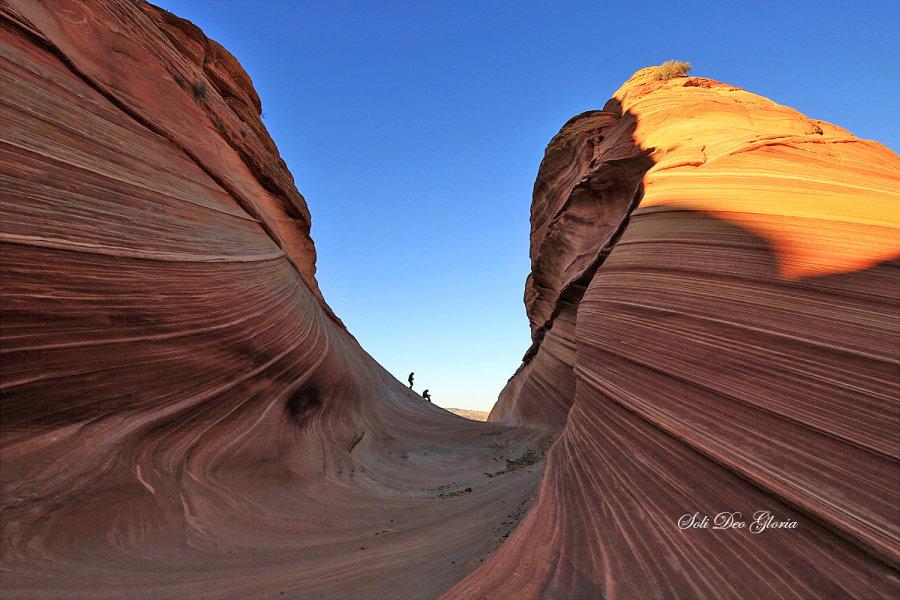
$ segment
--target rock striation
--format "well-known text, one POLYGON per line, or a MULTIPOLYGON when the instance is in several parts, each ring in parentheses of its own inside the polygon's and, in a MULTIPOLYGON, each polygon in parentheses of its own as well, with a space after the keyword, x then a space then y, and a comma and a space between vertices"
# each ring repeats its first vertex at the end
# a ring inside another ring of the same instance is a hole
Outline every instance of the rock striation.
POLYGON ((603 108, 572 118, 550 143, 536 181, 532 207, 531 270, 524 298, 535 342, 491 413, 490 420, 562 432, 550 455, 537 503, 509 541, 447 597, 700 598, 887 598, 897 596, 900 537, 898 270, 900 245, 900 159, 887 148, 733 86, 694 76, 660 80, 654 68, 637 72, 603 108), (677 530, 680 515, 713 515, 738 510, 749 523, 758 510, 798 522, 796 530, 677 530))
POLYGON ((42 598, 435 598, 474 569, 509 534, 536 489, 546 437, 539 432, 477 423, 450 414, 413 395, 366 354, 327 307, 317 287, 309 211, 259 117, 260 101, 239 62, 195 26, 144 2, 20 1, 0 4, 0 148, 2 307, 0 458, 1 597, 34 600, 42 598), (527 467, 505 470, 500 466, 525 456, 534 458, 527 467))
POLYGON ((897 277, 900 158, 884 147, 732 86, 701 78, 660 79, 654 68, 637 72, 602 110, 577 115, 552 140, 538 175, 532 209, 531 270, 524 295, 534 342, 485 424, 455 416, 410 393, 364 351, 332 312, 317 287, 309 210, 259 117, 261 102, 239 62, 192 24, 144 2, 11 1, 0 4, 0 288, 0 594, 4 598, 575 598, 895 598, 899 580, 897 277), (681 516, 767 511, 797 527, 764 531, 679 529, 681 516))

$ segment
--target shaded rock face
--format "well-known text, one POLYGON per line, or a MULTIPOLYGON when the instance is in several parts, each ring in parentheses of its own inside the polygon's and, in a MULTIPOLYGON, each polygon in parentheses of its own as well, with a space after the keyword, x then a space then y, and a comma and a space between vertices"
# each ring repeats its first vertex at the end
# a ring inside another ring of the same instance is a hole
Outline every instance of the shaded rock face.
POLYGON ((531 214, 532 231, 531 244, 532 271, 526 282, 525 301, 532 332, 533 344, 526 354, 524 365, 503 391, 491 414, 491 420, 559 431, 564 426, 574 393, 575 329, 578 306, 596 269, 606 258, 626 227, 631 213, 640 201, 643 191, 642 178, 653 163, 648 152, 634 141, 636 118, 619 110, 614 100, 606 110, 586 112, 570 120, 548 146, 535 185, 531 214))
POLYGON ((259 118, 260 102, 247 76, 233 57, 189 23, 144 3, 127 2, 10 2, 0 7, 0 86, 2 314, 0 456, 0 528, 3 598, 410 598, 437 597, 479 565, 517 523, 535 491, 542 461, 493 476, 509 460, 539 456, 547 438, 539 432, 477 423, 449 414, 411 393, 366 354, 329 310, 317 289, 309 212, 259 118))
POLYGON ((449 593, 450 598, 490 597, 763 598, 896 598, 900 560, 898 397, 897 257, 900 253, 900 159, 887 148, 747 92, 707 79, 683 77, 660 82, 646 69, 625 84, 603 110, 570 120, 550 143, 536 183, 532 211, 532 272, 526 284, 525 300, 535 342, 491 413, 491 420, 562 431, 550 454, 537 503, 511 539, 482 567, 449 593), (675 525, 682 514, 714 515, 739 510, 748 524, 759 510, 799 523, 794 530, 679 530, 675 525), (623 162, 627 161, 620 185, 598 186, 594 182, 622 175, 623 162), (623 183, 643 168, 642 183, 623 183))

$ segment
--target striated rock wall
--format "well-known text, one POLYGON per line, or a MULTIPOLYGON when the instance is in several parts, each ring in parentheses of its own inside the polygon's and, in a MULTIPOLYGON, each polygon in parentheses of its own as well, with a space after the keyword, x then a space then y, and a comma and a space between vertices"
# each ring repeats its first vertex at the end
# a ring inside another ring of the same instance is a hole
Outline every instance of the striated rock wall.
POLYGON ((366 354, 329 310, 317 289, 309 212, 259 118, 260 101, 237 61, 192 25, 146 3, 79 1, 11 2, 0 5, 0 216, 0 324, 0 489, 1 597, 28 600, 44 598, 435 598, 477 567, 515 524, 537 485, 545 440, 541 433, 473 422, 447 413, 411 393, 366 354), (526 455, 537 458, 525 467, 490 477, 503 463, 526 455))
POLYGON ((532 331, 533 344, 526 354, 523 366, 503 391, 491 414, 491 420, 511 424, 518 423, 559 432, 564 426, 574 393, 575 330, 578 305, 593 274, 620 236, 643 192, 642 177, 653 163, 647 152, 634 142, 635 119, 630 115, 622 115, 613 101, 608 110, 586 112, 570 120, 549 144, 535 184, 531 215, 532 232, 531 247, 532 270, 526 282, 525 303, 532 331))
POLYGON ((260 101, 237 61, 193 25, 143 2, 17 1, 0 4, 0 525, 2 598, 549 598, 894 598, 898 592, 898 370, 897 275, 900 160, 890 150, 741 90, 699 77, 658 81, 652 70, 639 71, 604 108, 575 117, 551 143, 534 189, 531 274, 525 296, 534 343, 491 414, 485 425, 449 414, 410 393, 364 352, 327 307, 317 287, 309 212, 259 118, 260 101), (679 531, 679 516, 765 510, 798 524, 791 530, 679 531))
POLYGON ((900 159, 889 149, 740 89, 703 78, 656 79, 654 69, 644 69, 618 90, 603 112, 585 113, 566 124, 549 146, 536 183, 532 214, 532 267, 524 297, 536 341, 490 415, 492 420, 562 429, 550 456, 537 503, 510 541, 447 597, 798 598, 887 598, 897 596, 900 541, 898 326, 898 257, 900 253, 900 159), (799 523, 794 530, 678 531, 680 515, 740 511, 746 520, 762 510, 799 523), (652 161, 638 183, 596 187, 609 163, 611 179, 623 168, 611 158, 625 155, 635 178, 643 155, 652 161))

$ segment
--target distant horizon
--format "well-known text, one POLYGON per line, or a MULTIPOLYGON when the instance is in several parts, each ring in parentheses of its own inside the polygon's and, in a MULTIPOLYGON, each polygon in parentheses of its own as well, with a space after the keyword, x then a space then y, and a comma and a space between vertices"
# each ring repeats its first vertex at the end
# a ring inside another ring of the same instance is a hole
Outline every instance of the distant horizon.
POLYGON ((364 349, 404 384, 409 371, 416 371, 416 392, 428 388, 436 405, 488 412, 532 341, 522 299, 529 270, 529 218, 532 186, 546 145, 563 124, 575 114, 602 107, 611 94, 638 69, 672 59, 690 61, 695 75, 725 81, 895 149, 900 148, 900 124, 893 114, 900 103, 900 74, 894 63, 900 47, 893 25, 900 20, 897 3, 869 2, 848 11, 844 2, 766 3, 726 8, 700 3, 643 3, 638 28, 637 11, 613 11, 602 3, 427 3, 272 2, 227 4, 165 0, 162 7, 196 24, 237 58, 252 79, 262 101, 264 120, 310 209, 317 252, 317 278, 326 300, 364 349))

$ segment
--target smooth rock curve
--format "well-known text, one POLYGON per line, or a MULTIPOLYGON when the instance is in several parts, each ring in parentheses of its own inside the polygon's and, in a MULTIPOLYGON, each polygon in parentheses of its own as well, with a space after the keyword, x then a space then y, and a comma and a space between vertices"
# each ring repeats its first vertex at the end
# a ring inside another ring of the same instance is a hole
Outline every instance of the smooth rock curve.
POLYGON ((539 426, 563 432, 550 454, 537 505, 509 541, 482 567, 448 594, 449 598, 531 597, 616 598, 896 598, 900 560, 900 415, 898 277, 900 245, 900 159, 888 148, 740 89, 704 78, 683 77, 662 81, 652 68, 637 72, 602 110, 583 114, 566 124, 549 146, 536 183, 532 213, 532 270, 524 294, 535 342, 491 413, 490 420, 539 426), (749 524, 757 510, 799 523, 795 530, 678 530, 681 515, 714 515, 738 510, 749 524), (623 156, 630 170, 620 186, 594 184, 621 175, 623 156))
POLYGON ((0 9, 0 152, 0 261, 2 265, 0 476, 1 597, 28 600, 47 598, 435 598, 476 568, 518 523, 536 488, 547 438, 539 432, 478 423, 449 414, 411 393, 367 355, 331 312, 317 288, 309 212, 259 117, 261 103, 236 59, 192 25, 144 2, 76 2, 5 2, 0 9))

